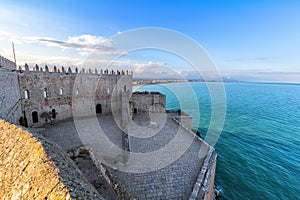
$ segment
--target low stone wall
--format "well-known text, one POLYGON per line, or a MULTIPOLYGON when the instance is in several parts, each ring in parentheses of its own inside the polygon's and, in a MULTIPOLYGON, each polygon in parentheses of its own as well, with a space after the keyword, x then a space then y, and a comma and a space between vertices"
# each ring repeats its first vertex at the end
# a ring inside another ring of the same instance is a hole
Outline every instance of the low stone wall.
POLYGON ((42 137, 24 130, 17 126, 0 119, 0 181, 0 196, 4 199, 103 199, 93 186, 84 178, 82 174, 76 166, 61 150, 58 146, 42 137))
MULTIPOLYGON (((215 198, 214 193, 214 184, 216 165, 217 155, 214 148, 211 146, 206 142, 199 137, 196 137, 198 141, 202 143, 203 147, 202 152, 199 156, 205 156, 205 159, 193 188, 193 190, 190 196, 189 200, 203 199, 204 200, 212 200, 215 198)), ((179 117, 173 117, 172 119, 185 129, 189 133, 194 135, 189 126, 190 124, 191 123, 185 124, 191 120, 190 118, 185 118, 189 120, 183 120, 183 122, 179 115, 179 117)), ((184 113, 185 117, 186 117, 186 114, 184 113)))
POLYGON ((205 200, 212 200, 215 198, 214 193, 214 184, 216 165, 216 160, 217 156, 213 147, 209 147, 209 151, 206 157, 203 165, 199 174, 198 175, 197 180, 194 186, 193 191, 189 199, 190 200, 202 199, 205 200))
POLYGON ((212 166, 211 166, 209 175, 211 176, 207 176, 208 189, 207 190, 206 199, 214 199, 215 197, 214 188, 215 190, 215 184, 214 186, 215 179, 216 165, 217 157, 216 154, 213 158, 212 162, 211 163, 212 166))
POLYGON ((131 194, 126 190, 126 186, 122 182, 117 176, 116 177, 115 170, 106 166, 99 161, 95 156, 92 151, 88 152, 90 153, 91 158, 95 164, 98 170, 99 170, 106 181, 120 198, 120 199, 127 200, 131 200, 132 198, 132 194, 131 194))

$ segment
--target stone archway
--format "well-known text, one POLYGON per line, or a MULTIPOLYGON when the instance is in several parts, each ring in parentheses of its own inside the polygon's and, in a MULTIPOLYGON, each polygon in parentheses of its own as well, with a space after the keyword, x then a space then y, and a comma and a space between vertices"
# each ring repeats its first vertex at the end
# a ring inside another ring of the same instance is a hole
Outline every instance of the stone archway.
POLYGON ((102 105, 101 104, 97 104, 96 107, 96 114, 101 114, 102 112, 102 105))
POLYGON ((32 122, 34 123, 38 123, 38 113, 39 112, 35 111, 33 112, 32 113, 32 122))
POLYGON ((52 109, 52 118, 55 119, 56 119, 56 110, 54 109, 52 109))

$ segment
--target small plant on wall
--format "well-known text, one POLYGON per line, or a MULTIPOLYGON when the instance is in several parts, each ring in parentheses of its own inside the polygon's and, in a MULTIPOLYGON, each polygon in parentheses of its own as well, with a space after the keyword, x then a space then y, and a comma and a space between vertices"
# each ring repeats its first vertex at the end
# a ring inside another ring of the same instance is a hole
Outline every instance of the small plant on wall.
POLYGON ((27 118, 22 116, 21 116, 19 120, 19 122, 21 126, 28 127, 28 125, 27 118))
POLYGON ((48 112, 46 111, 41 113, 40 117, 43 118, 45 118, 46 124, 49 120, 52 125, 53 118, 54 119, 55 119, 57 114, 59 113, 57 112, 53 109, 52 111, 48 111, 48 112))

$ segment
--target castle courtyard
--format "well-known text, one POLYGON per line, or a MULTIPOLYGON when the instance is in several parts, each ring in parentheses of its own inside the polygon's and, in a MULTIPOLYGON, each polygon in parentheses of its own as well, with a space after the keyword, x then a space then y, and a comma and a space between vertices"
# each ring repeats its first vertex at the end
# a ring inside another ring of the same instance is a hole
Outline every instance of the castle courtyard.
MULTIPOLYGON (((201 143, 195 139, 187 150, 182 156, 170 165, 152 172, 140 173, 133 173, 120 171, 114 168, 113 172, 116 179, 122 183, 130 196, 136 199, 185 199, 189 198, 193 190, 197 178, 204 160, 199 158, 199 152, 201 145, 201 143)), ((130 137, 130 152, 151 152, 162 148, 166 145, 174 138, 180 127, 173 119, 171 118, 178 114, 168 113, 166 121, 163 128, 155 135, 149 138, 144 138, 130 137)), ((55 123, 54 125, 45 125, 41 132, 41 134, 58 145, 66 152, 83 145, 78 134, 73 120, 65 120, 67 121, 55 123)), ((100 125, 108 138, 117 146, 122 147, 124 134, 120 128, 116 124, 112 115, 98 115, 97 118, 100 125)), ((145 113, 135 115, 134 121, 141 126, 147 126, 152 125, 146 113, 145 113)), ((96 183, 95 177, 97 177, 97 173, 95 171, 87 170, 85 175, 90 177, 96 183)), ((76 163, 84 170, 93 166, 81 166, 84 165, 93 165, 93 162, 87 162, 83 164, 82 160, 76 163)), ((103 186, 96 189, 101 190, 106 189, 105 182, 103 179, 102 182, 103 186)), ((111 195, 111 200, 117 197, 112 195, 111 195)), ((104 177, 98 176, 99 180, 104 177)), ((191 133, 186 132, 187 135, 191 133)), ((154 159, 152 162, 156 162, 154 159)), ((149 163, 150 165, 154 163, 149 163)))

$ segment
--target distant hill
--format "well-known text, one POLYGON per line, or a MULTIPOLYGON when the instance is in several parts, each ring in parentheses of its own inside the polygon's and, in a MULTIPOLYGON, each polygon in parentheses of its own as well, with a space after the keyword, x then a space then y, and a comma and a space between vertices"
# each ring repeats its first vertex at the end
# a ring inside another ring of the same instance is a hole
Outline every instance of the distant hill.
MULTIPOLYGON (((151 84, 168 83, 185 82, 206 82, 203 80, 205 79, 199 79, 201 78, 195 79, 190 78, 186 79, 134 79, 133 81, 133 85, 140 85, 151 84)), ((241 81, 231 79, 229 78, 222 77, 222 81, 225 82, 239 82, 241 81)), ((210 80, 205 81, 207 82, 218 82, 218 80, 214 79, 210 79, 210 80)))

